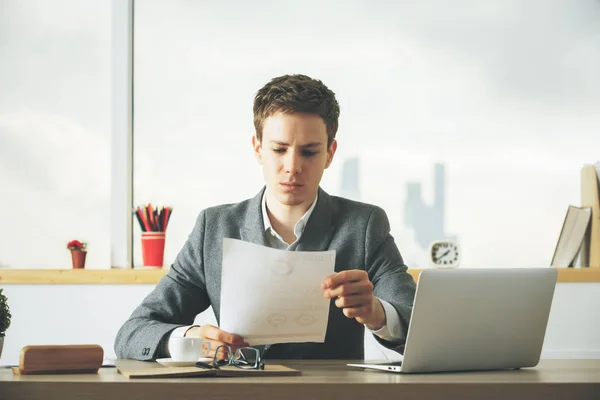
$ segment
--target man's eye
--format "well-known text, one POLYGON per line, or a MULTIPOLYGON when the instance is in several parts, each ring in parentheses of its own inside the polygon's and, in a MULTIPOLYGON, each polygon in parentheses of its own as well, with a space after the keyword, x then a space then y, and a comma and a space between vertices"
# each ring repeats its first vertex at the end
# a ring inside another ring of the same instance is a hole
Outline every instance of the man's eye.
POLYGON ((311 151, 303 151, 303 155, 307 157, 311 157, 317 154, 317 152, 311 151))
POLYGON ((273 151, 277 153, 284 153, 286 150, 283 148, 274 148, 273 151))

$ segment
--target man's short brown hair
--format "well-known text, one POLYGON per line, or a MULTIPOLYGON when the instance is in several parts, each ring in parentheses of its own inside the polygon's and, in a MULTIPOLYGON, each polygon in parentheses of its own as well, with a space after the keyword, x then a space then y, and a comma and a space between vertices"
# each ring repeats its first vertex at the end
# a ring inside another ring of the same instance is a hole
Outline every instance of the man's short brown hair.
POLYGON ((257 92, 254 101, 254 124, 258 140, 262 142, 262 133, 265 119, 279 113, 289 114, 299 112, 319 115, 325 122, 328 139, 327 148, 334 141, 338 128, 338 120, 340 112, 339 105, 335 97, 335 93, 329 89, 319 80, 311 78, 305 75, 286 75, 274 78, 257 92))

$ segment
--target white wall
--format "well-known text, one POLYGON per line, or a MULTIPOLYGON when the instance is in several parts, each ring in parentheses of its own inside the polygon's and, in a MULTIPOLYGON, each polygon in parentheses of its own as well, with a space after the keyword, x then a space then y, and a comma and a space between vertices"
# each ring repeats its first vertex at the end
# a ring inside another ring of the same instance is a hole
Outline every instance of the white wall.
MULTIPOLYGON (((152 289, 154 285, 3 285, 4 291, 8 298, 13 316, 12 324, 7 333, 0 364, 17 364, 21 347, 33 344, 100 344, 104 349, 106 357, 114 357, 113 342, 116 332, 133 310, 152 289)), ((556 289, 543 351, 542 358, 600 358, 600 283, 558 283, 556 289)), ((369 335, 366 340, 366 359, 381 359, 394 354, 378 346, 369 335)), ((202 315, 197 319, 202 323, 214 323, 213 315, 202 315)))

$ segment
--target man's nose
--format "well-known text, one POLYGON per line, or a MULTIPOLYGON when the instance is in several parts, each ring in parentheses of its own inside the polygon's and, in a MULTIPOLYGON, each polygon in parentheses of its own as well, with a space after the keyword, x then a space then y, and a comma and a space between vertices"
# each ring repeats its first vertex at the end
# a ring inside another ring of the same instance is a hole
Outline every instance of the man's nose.
POLYGON ((302 172, 302 161, 301 157, 297 152, 293 151, 294 152, 288 152, 288 156, 286 158, 284 166, 287 173, 293 175, 298 174, 302 172))

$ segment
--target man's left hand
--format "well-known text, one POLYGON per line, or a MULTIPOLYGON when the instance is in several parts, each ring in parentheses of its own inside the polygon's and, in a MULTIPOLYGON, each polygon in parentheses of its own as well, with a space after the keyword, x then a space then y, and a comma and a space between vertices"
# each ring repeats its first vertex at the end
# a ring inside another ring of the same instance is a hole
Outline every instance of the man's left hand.
POLYGON ((335 305, 342 310, 345 316, 349 318, 354 318, 360 323, 365 325, 371 330, 377 330, 383 327, 386 323, 385 312, 381 303, 373 294, 373 285, 369 279, 366 271, 362 270, 346 270, 335 274, 331 275, 324 280, 321 285, 324 297, 330 299, 335 298, 335 305))

